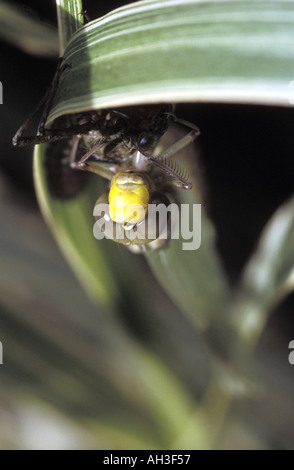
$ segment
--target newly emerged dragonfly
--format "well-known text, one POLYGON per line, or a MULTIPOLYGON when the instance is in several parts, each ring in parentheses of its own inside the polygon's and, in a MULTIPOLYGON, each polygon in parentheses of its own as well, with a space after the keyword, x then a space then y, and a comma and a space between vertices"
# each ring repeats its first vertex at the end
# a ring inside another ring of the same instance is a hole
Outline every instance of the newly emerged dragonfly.
MULTIPOLYGON (((103 204, 105 210, 98 218, 100 227, 111 225, 112 230, 104 230, 107 237, 130 247, 132 251, 139 252, 161 248, 167 243, 169 236, 164 238, 160 237, 162 229, 157 228, 158 220, 148 220, 148 212, 151 204, 168 206, 176 187, 187 190, 192 188, 187 175, 173 158, 181 149, 193 142, 200 132, 197 126, 176 117, 173 106, 169 104, 161 104, 113 109, 100 109, 67 116, 61 119, 61 125, 50 129, 45 127, 46 121, 55 96, 60 75, 67 65, 60 59, 51 87, 37 108, 17 132, 13 139, 13 145, 17 146, 64 141, 68 143, 62 147, 61 154, 51 151, 51 161, 57 159, 63 167, 95 173, 110 181, 109 190, 98 198, 96 204, 103 204), (158 144, 173 123, 190 128, 188 133, 164 150, 157 153, 158 144), (43 104, 44 109, 38 130, 38 135, 26 137, 24 134, 43 104), (155 224, 155 236, 150 238, 147 224, 155 224), (130 238, 130 231, 136 235, 130 238), (64 158, 65 148, 68 158, 64 158)), ((70 177, 66 184, 70 184, 70 177)), ((165 228, 169 234, 170 229, 165 228)))

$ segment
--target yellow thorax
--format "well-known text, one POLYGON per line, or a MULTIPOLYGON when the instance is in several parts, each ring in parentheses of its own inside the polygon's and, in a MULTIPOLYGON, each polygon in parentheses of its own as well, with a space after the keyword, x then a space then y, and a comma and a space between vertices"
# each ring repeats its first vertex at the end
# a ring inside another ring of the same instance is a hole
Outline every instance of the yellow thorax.
POLYGON ((129 224, 134 225, 142 221, 147 213, 149 198, 148 184, 145 178, 140 173, 128 171, 124 171, 116 174, 112 180, 109 195, 109 211, 111 219, 115 222, 121 224, 129 224))

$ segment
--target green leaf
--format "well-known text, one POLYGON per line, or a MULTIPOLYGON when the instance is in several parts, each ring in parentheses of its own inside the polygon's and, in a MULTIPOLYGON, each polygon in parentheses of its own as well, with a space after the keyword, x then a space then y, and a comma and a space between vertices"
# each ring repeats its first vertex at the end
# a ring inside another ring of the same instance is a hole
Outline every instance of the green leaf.
MULTIPOLYGON (((48 176, 45 161, 48 150, 48 145, 39 145, 35 147, 34 160, 34 172, 35 186, 39 203, 44 217, 54 234, 58 243, 77 276, 86 290, 94 300, 113 306, 118 302, 119 296, 115 278, 111 271, 111 267, 108 264, 104 252, 103 243, 99 242, 94 238, 93 233, 94 219, 92 215, 94 206, 91 201, 93 200, 92 193, 94 190, 94 202, 97 195, 97 184, 88 187, 71 200, 55 199, 50 190, 48 183, 48 176)), ((51 154, 51 158, 55 157, 51 154)))
MULTIPOLYGON (((185 204, 188 209, 188 217, 184 217, 184 209, 180 210, 179 225, 179 238, 171 240, 167 248, 145 254, 154 275, 166 292, 173 300, 180 310, 185 313, 193 324, 202 329, 210 325, 211 321, 216 318, 223 321, 228 309, 228 286, 215 247, 215 231, 213 225, 208 219, 206 204, 202 199, 199 188, 203 185, 197 163, 197 149, 191 144, 176 155, 176 160, 187 173, 193 186, 192 190, 186 191, 180 190, 178 194, 181 204, 185 204), (185 232, 184 227, 189 227, 190 234, 185 232)), ((168 147, 174 140, 179 138, 183 135, 182 131, 174 129, 163 138, 164 145, 168 147)))
POLYGON ((58 57, 58 47, 57 32, 55 28, 47 24, 43 23, 27 14, 20 11, 19 7, 11 2, 9 4, 3 1, 0 1, 0 37, 18 47, 27 53, 44 57, 58 57))
POLYGON ((57 11, 58 27, 59 34, 60 56, 62 56, 67 45, 74 32, 75 32, 84 24, 82 13, 82 0, 56 0, 57 11))
POLYGON ((62 75, 59 90, 50 116, 51 120, 63 114, 104 107, 163 101, 210 101, 259 103, 289 105, 290 95, 289 84, 294 78, 294 51, 292 46, 294 37, 294 2, 285 0, 262 0, 254 1, 230 0, 210 1, 188 0, 172 0, 165 2, 156 0, 132 3, 86 25, 74 34, 63 55, 70 66, 62 75))
POLYGON ((261 332, 271 308, 287 294, 294 289, 294 197, 293 197, 281 206, 272 217, 262 232, 259 243, 255 252, 249 261, 245 269, 239 289, 239 294, 236 305, 236 311, 235 320, 237 329, 241 337, 250 343, 254 343, 261 332))

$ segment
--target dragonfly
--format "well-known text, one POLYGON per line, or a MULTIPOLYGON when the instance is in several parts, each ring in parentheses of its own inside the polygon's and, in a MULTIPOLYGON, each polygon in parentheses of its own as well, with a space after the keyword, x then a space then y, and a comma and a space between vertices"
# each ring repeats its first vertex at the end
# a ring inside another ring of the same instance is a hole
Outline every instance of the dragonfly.
MULTIPOLYGON (((70 175, 74 172, 80 171, 94 173, 109 181, 108 190, 97 198, 95 207, 102 204, 105 211, 97 218, 100 227, 104 227, 106 237, 127 246, 136 253, 162 248, 169 242, 171 228, 168 216, 164 227, 159 228, 158 218, 149 219, 150 206, 163 204, 166 208, 170 204, 176 189, 190 190, 192 185, 185 170, 180 166, 175 158, 179 152, 192 143, 200 134, 199 128, 194 124, 177 117, 175 113, 175 106, 169 103, 163 103, 112 109, 97 109, 66 116, 57 120, 53 127, 46 127, 46 122, 52 106, 61 75, 68 65, 61 57, 50 87, 37 107, 18 130, 13 138, 12 144, 19 147, 46 143, 52 145, 62 142, 49 156, 51 168, 56 160, 61 171, 68 171, 70 175), (173 125, 182 126, 188 129, 187 133, 167 148, 160 148, 160 142, 173 125), (32 136, 25 136, 26 132, 42 107, 43 111, 37 134, 32 136), (167 233, 166 237, 161 236, 163 230, 167 233), (150 238, 149 233, 156 234, 150 238)), ((71 188, 71 176, 65 184, 71 188)), ((77 191, 72 183, 72 196, 77 191)), ((60 182, 56 170, 55 180, 60 182)), ((58 194, 62 196, 63 187, 58 194)))

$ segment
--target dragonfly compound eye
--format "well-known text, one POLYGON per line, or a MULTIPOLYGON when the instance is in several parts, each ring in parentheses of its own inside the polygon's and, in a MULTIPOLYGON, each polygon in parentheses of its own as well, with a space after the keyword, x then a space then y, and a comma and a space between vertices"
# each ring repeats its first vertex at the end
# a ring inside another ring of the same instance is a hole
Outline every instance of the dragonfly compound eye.
POLYGON ((149 190, 146 181, 142 175, 135 172, 120 172, 114 176, 112 180, 109 195, 109 211, 111 219, 115 222, 121 224, 130 225, 132 226, 139 223, 144 219, 147 212, 149 199, 149 190))

